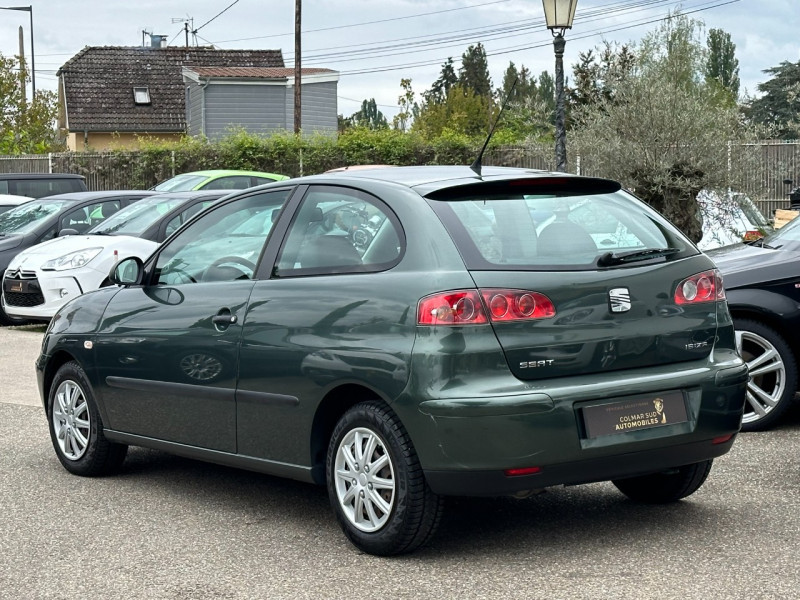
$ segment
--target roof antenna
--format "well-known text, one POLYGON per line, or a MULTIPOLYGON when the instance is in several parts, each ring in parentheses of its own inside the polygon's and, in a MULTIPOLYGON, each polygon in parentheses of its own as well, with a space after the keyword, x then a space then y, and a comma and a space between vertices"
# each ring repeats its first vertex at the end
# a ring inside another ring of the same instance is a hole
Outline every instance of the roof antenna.
POLYGON ((482 157, 485 151, 497 125, 504 110, 507 104, 510 99, 518 80, 516 77, 511 86, 498 114, 497 118, 492 126, 483 146, 474 162, 470 165, 470 169, 474 171, 481 178, 482 161, 482 157))

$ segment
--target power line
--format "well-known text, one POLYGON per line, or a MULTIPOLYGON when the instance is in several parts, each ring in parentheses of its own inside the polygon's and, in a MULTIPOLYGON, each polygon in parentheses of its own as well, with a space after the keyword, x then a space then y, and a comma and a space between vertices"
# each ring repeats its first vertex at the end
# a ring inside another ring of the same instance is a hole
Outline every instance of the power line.
MULTIPOLYGON (((489 2, 450 9, 429 12, 365 22, 350 24, 307 30, 303 32, 305 34, 370 25, 397 21, 429 16, 481 7, 507 2, 511 0, 496 0, 489 2)), ((294 32, 288 33, 274 34, 263 36, 236 39, 232 40, 224 40, 216 43, 220 44, 247 41, 277 37, 294 36, 294 32)))
POLYGON ((203 24, 198 27, 191 32, 195 34, 201 29, 216 19, 227 11, 232 7, 239 2, 239 0, 235 0, 233 2, 219 13, 203 24))
MULTIPOLYGON (((442 64, 446 59, 439 59, 413 63, 408 63, 383 67, 367 68, 349 71, 339 71, 341 77, 356 75, 386 72, 430 66, 442 64)), ((608 29, 605 28, 570 36, 571 41, 638 27, 671 19, 672 15, 655 19, 643 20, 608 29)), ((486 53, 487 57, 544 47, 552 45, 552 41, 548 40, 543 42, 506 48, 486 53)), ((693 10, 680 12, 683 15, 692 14, 735 3, 742 0, 728 0, 693 10)))
MULTIPOLYGON (((376 47, 370 44, 357 44, 350 47, 370 46, 366 48, 321 54, 304 54, 304 60, 338 60, 342 62, 387 56, 387 52, 397 49, 403 49, 404 51, 388 55, 407 54, 418 52, 411 49, 427 46, 454 46, 463 44, 465 40, 473 41, 479 38, 481 42, 516 37, 530 30, 543 31, 544 19, 539 18, 520 22, 503 23, 487 28, 475 28, 448 32, 456 35, 444 37, 421 36, 388 40, 390 42, 404 42, 402 43, 376 47), (358 58, 358 53, 364 56, 358 58)), ((576 22, 583 23, 601 20, 618 12, 628 13, 646 10, 654 5, 665 4, 672 4, 673 0, 640 0, 635 2, 621 3, 616 6, 605 6, 595 10, 582 13, 576 22)), ((349 46, 338 46, 327 50, 335 50, 349 46)), ((291 60, 291 52, 286 59, 291 60)))

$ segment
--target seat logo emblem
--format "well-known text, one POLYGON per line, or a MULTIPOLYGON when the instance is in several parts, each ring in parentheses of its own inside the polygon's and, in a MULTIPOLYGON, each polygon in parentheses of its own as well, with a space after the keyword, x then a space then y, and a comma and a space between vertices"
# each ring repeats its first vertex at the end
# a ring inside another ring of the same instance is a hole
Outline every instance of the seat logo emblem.
POLYGON ((614 313, 620 313, 629 311, 631 308, 631 302, 629 288, 614 288, 609 291, 610 310, 614 313))

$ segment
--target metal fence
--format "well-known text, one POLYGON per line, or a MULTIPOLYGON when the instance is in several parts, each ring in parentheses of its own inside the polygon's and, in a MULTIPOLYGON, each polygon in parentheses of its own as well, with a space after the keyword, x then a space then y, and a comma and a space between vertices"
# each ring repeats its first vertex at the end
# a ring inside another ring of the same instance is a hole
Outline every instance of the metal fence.
MULTIPOLYGON (((142 154, 133 151, 124 153, 117 152, 99 153, 55 153, 44 155, 0 156, 0 172, 37 173, 57 172, 76 173, 86 176, 89 190, 134 189, 152 186, 156 181, 143 182, 143 178, 163 180, 175 174, 174 153, 171 164, 162 164, 155 169, 143 164, 142 154)), ((728 144, 728 168, 743 171, 746 189, 739 190, 749 195, 767 216, 771 216, 776 208, 788 208, 788 188, 783 179, 793 179, 800 186, 800 141, 764 141, 759 143, 762 155, 758 161, 739 161, 737 157, 747 151, 752 151, 753 145, 744 147, 728 144)), ((494 148, 487 152, 483 164, 513 166, 536 169, 555 170, 553 145, 527 145, 494 148)), ((574 151, 569 157, 568 171, 585 175, 604 176, 591 167, 591 156, 584 156, 574 151)))

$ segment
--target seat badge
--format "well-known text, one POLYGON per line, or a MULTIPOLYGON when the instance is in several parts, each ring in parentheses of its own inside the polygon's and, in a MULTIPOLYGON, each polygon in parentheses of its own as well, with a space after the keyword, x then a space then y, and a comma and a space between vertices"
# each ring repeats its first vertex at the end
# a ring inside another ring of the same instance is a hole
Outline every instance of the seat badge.
POLYGON ((629 288, 614 288, 609 291, 609 300, 611 313, 620 313, 629 311, 631 308, 631 302, 629 288))

